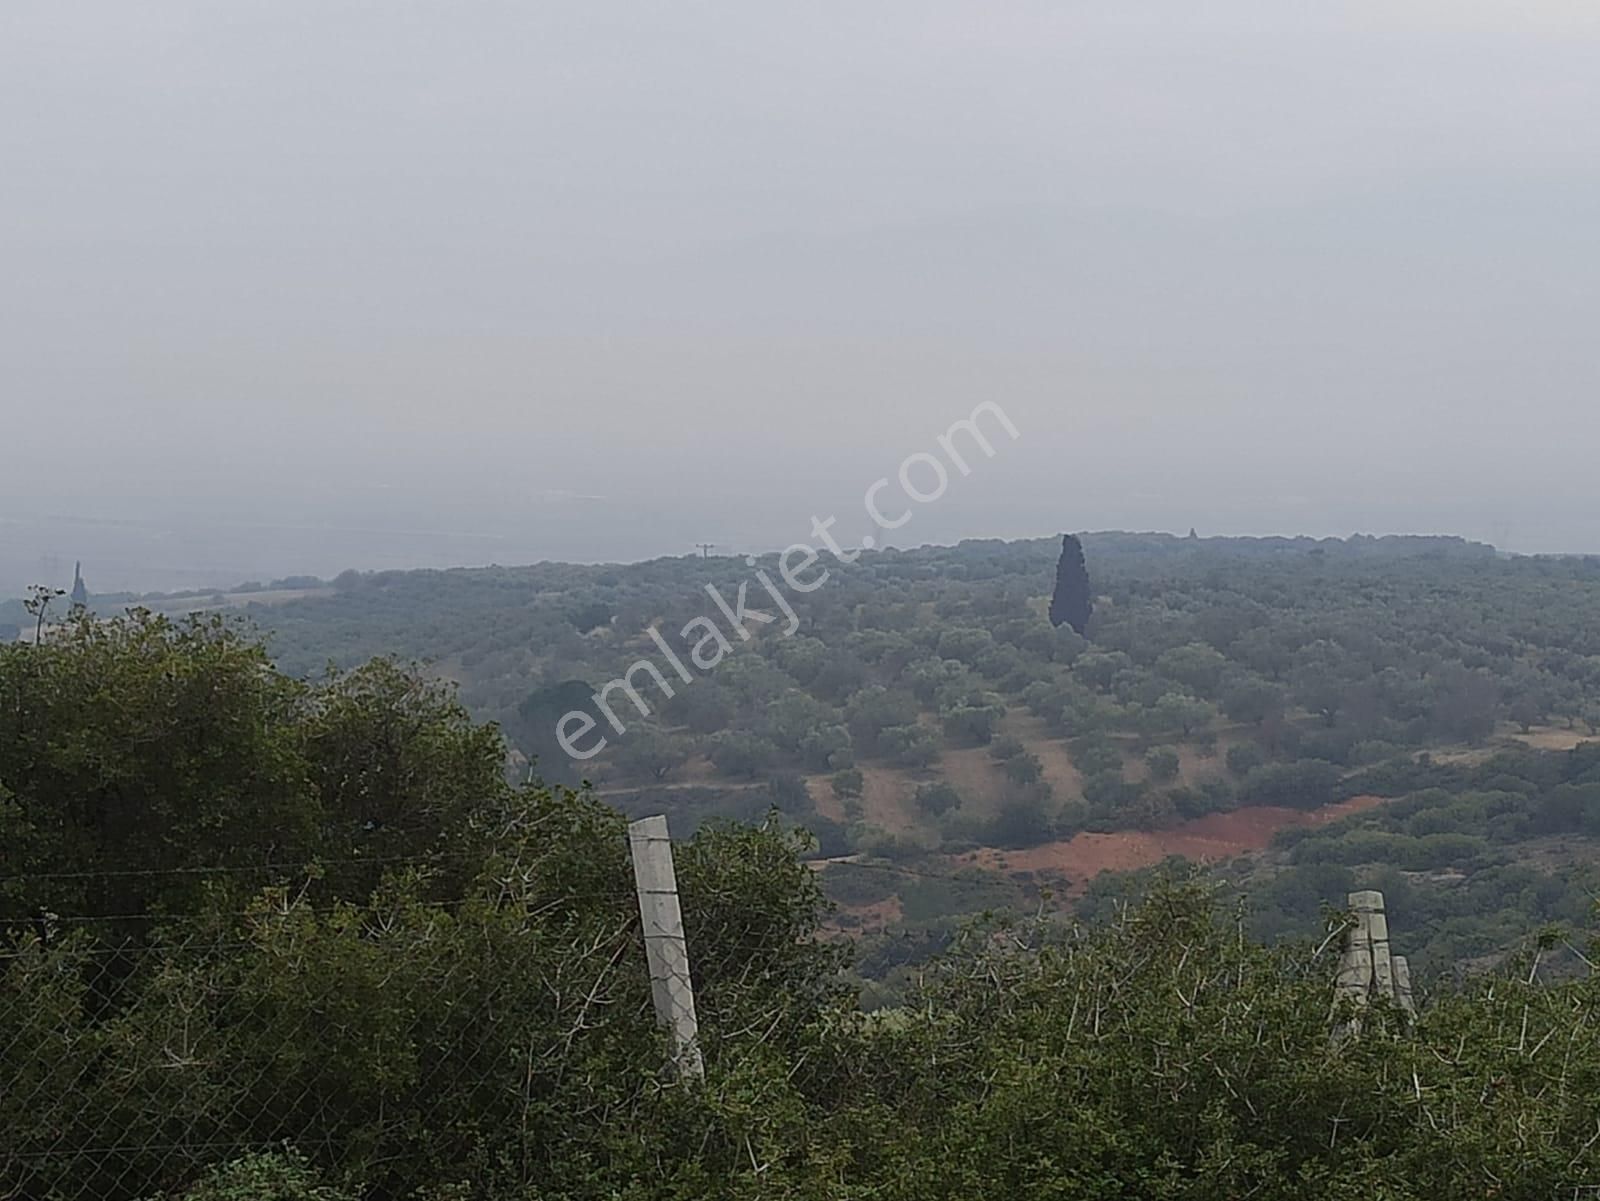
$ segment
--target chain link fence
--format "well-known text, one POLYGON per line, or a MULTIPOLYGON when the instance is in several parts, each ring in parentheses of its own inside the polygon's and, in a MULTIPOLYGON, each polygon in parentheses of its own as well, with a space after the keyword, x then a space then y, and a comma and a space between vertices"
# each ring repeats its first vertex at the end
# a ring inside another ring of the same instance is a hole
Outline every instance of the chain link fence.
POLYGON ((468 1181, 522 1187, 538 1182, 552 1156, 585 1154, 647 1097, 663 1062, 634 899, 625 882, 573 894, 513 871, 466 896, 432 897, 420 876, 390 880, 365 904, 317 905, 310 890, 268 889, 245 907, 182 917, 147 914, 77 917, 48 914, 9 926, 0 945, 0 1198, 36 1201, 122 1201, 179 1196, 217 1166, 253 1153, 291 1148, 334 1184, 369 1197, 414 1197, 423 1186, 446 1190, 468 1181))

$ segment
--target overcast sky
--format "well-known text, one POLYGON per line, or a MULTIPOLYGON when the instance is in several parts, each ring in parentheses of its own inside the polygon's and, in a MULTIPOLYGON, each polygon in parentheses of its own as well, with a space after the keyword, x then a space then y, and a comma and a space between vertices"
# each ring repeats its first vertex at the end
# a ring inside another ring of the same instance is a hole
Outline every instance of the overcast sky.
POLYGON ((785 545, 831 511, 849 526, 863 491, 982 400, 1003 404, 1021 434, 896 533, 902 543, 1118 527, 1230 533, 1454 532, 1521 550, 1600 550, 1600 4, 1581 2, 942 3, 935 0, 680 3, 4 0, 0 34, 0 588, 85 557, 92 584, 151 586, 356 567, 675 554, 704 538, 738 550, 785 545))

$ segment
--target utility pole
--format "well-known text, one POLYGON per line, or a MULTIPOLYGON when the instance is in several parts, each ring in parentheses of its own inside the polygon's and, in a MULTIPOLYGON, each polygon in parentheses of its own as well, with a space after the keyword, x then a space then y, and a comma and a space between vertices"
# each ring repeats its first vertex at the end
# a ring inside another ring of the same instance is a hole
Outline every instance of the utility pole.
POLYGON ((708 543, 696 543, 696 547, 702 551, 702 556, 703 560, 708 559, 710 549, 714 549, 717 544, 708 543))
POLYGON ((701 1081, 705 1071, 698 1043, 698 1024, 666 816, 653 816, 629 823, 628 834, 644 936, 653 1003, 658 1024, 668 1031, 673 1050, 673 1058, 680 1080, 701 1081))

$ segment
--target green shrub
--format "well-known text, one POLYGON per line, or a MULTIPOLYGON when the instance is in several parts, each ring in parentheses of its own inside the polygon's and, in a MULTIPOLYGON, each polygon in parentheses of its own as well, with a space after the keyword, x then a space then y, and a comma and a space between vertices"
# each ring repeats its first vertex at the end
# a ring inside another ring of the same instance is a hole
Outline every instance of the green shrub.
POLYGON ((1011 735, 1007 735, 996 739, 990 744, 989 753, 992 758, 998 761, 1008 760, 1022 754, 1026 749, 1024 743, 1016 737, 1011 735))
POLYGON ((1177 778, 1180 770, 1180 758, 1176 750, 1170 747, 1159 747, 1151 750, 1145 757, 1145 763, 1151 780, 1160 783, 1167 783, 1177 778))
POLYGON ((1246 777, 1251 772, 1267 763, 1267 757, 1264 751, 1254 742, 1243 742, 1230 747, 1226 753, 1225 762, 1229 771, 1237 777, 1246 777))
POLYGON ((1269 764, 1253 769, 1240 786, 1239 795, 1243 804, 1277 806, 1304 809, 1315 809, 1332 802, 1343 774, 1336 765, 1322 760, 1306 759, 1282 764, 1269 764))
POLYGON ((280 1152, 248 1154, 214 1168, 198 1183, 182 1194, 182 1201, 354 1201, 354 1195, 328 1186, 302 1156, 290 1148, 280 1152))
POLYGON ((947 782, 940 781, 921 785, 916 789, 914 799, 919 810, 932 816, 938 816, 960 808, 963 801, 956 789, 947 782))
POLYGON ((851 767, 834 773, 830 780, 830 786, 835 796, 841 799, 861 797, 864 786, 864 775, 859 769, 851 767))

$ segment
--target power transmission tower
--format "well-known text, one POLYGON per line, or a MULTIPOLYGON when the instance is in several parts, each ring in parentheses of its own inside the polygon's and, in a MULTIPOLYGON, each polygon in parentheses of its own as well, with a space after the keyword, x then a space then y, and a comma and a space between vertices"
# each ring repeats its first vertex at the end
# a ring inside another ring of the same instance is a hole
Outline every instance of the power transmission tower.
POLYGON ((628 833, 644 936, 653 1003, 658 1023, 668 1031, 672 1044, 674 1062, 681 1080, 702 1080, 705 1072, 698 1042, 698 1024, 666 816, 653 816, 629 823, 628 833))
POLYGON ((703 559, 708 559, 709 555, 709 550, 715 548, 717 544, 708 543, 699 543, 695 544, 697 548, 701 550, 703 559))

